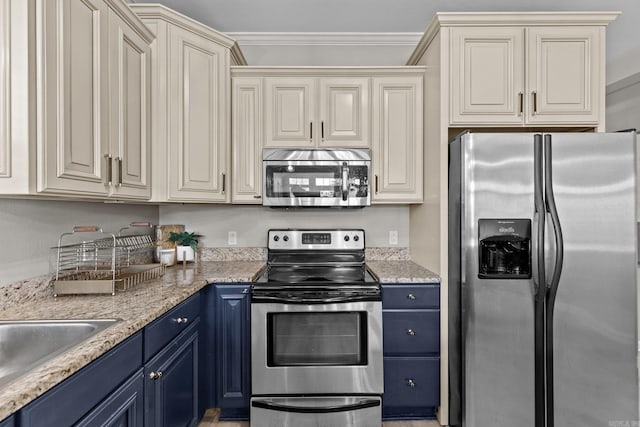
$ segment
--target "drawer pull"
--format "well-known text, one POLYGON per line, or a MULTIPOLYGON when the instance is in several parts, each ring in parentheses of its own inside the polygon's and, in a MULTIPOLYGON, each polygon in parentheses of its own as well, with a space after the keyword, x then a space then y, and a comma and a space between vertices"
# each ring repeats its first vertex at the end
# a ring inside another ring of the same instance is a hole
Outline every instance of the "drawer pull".
POLYGON ((149 374, 149 378, 154 380, 159 378, 162 377, 163 373, 162 371, 158 371, 156 372, 152 372, 149 374))
POLYGON ((185 317, 183 318, 178 317, 178 318, 173 319, 173 321, 179 324, 184 324, 188 323, 188 318, 185 317))
POLYGON ((411 293, 410 292, 407 296, 408 299, 410 300, 414 300, 416 299, 415 295, 414 295, 411 293))
POLYGON ((407 383, 408 386, 413 388, 416 387, 416 384, 413 379, 409 379, 408 378, 407 383))
POLYGON ((411 329, 408 329, 406 333, 408 333, 406 334, 412 336, 416 335, 415 331, 411 329))

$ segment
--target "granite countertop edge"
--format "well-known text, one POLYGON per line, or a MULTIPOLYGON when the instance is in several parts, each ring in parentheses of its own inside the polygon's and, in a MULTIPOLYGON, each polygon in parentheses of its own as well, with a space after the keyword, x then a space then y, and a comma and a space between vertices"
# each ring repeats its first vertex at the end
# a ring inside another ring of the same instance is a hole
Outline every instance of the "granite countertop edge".
MULTIPOLYGON (((211 283, 233 283, 252 282, 264 269, 265 261, 206 261, 195 264, 170 267, 164 276, 138 285, 126 291, 117 292, 115 296, 105 295, 86 295, 50 297, 44 300, 28 301, 16 307, 0 310, 0 320, 57 319, 92 319, 117 318, 121 321, 33 369, 0 388, 0 421, 17 411, 139 331, 152 322, 211 283)), ((388 261, 374 261, 366 261, 370 271, 382 284, 405 283, 438 283, 441 279, 434 273, 410 260, 388 261)))
POLYGON ((380 281, 380 283, 387 285, 394 284, 419 283, 440 283, 441 279, 437 274, 426 268, 410 260, 371 260, 366 263, 372 275, 380 281))
POLYGON ((80 295, 51 297, 44 300, 28 301, 16 307, 0 310, 0 320, 59 319, 95 319, 116 318, 122 320, 24 374, 0 388, 0 421, 17 411, 139 331, 152 322, 211 283, 237 283, 253 281, 264 269, 265 261, 219 261, 169 267, 163 277, 139 284, 128 290, 111 295, 80 295))

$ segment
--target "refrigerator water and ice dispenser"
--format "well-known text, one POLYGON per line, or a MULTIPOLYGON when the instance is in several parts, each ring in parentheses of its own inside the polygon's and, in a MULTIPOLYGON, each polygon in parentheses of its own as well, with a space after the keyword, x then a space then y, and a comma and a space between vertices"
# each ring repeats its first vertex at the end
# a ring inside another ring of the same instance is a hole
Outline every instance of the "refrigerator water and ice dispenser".
POLYGON ((529 279, 531 275, 531 219, 479 219, 478 223, 479 237, 479 266, 478 277, 482 279, 529 279))

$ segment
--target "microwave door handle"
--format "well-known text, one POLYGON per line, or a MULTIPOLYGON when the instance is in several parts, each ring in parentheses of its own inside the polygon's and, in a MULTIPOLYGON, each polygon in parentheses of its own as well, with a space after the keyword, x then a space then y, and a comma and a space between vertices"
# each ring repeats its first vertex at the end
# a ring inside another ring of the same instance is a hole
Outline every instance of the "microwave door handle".
POLYGON ((346 162, 343 162, 342 169, 342 200, 347 202, 348 198, 349 187, 348 184, 349 174, 349 170, 348 166, 346 162))

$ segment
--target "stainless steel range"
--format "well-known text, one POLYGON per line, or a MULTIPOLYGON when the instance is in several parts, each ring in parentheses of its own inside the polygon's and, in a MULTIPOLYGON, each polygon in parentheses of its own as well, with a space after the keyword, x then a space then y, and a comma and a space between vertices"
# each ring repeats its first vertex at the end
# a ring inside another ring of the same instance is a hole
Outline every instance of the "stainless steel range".
POLYGON ((380 285, 368 272, 364 260, 365 236, 363 230, 270 230, 268 234, 268 267, 252 288, 251 313, 252 373, 251 427, 372 427, 381 425, 381 395, 383 391, 382 317, 380 285))

